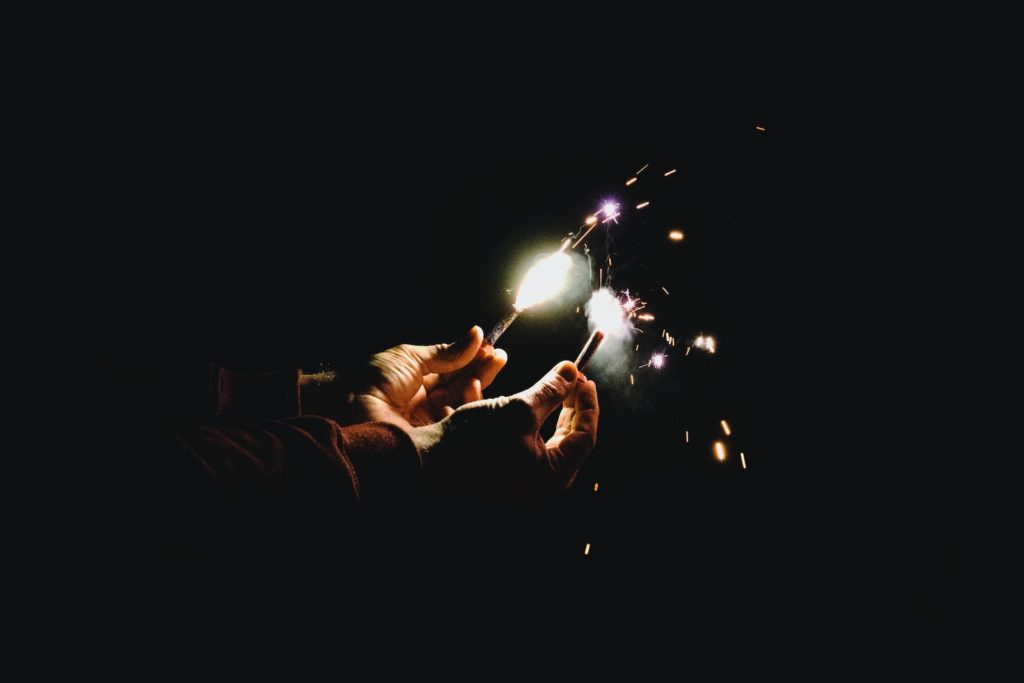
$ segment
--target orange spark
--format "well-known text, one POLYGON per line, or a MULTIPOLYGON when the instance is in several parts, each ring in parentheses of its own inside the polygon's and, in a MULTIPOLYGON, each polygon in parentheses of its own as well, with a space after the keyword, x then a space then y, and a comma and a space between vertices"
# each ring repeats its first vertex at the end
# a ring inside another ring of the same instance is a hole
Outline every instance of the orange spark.
POLYGON ((726 457, 726 452, 724 443, 720 441, 714 442, 714 447, 715 455, 719 461, 725 462, 726 457))

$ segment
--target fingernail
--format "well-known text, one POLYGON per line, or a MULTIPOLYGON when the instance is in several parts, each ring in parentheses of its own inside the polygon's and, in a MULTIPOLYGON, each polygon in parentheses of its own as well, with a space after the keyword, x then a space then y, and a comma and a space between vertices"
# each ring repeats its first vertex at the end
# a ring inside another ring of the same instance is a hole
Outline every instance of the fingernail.
POLYGON ((577 379, 578 371, 574 364, 567 361, 562 364, 557 370, 557 373, 560 377, 569 382, 573 382, 577 379))

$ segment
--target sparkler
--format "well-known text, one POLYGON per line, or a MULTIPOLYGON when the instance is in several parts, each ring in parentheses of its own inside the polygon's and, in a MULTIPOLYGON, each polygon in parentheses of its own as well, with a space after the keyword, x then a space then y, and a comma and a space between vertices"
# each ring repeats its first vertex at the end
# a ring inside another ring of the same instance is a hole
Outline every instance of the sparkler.
POLYGON ((575 362, 577 369, 582 372, 601 344, 605 336, 601 330, 595 330, 581 351, 575 362))
POLYGON ((627 320, 637 309, 638 305, 642 307, 642 302, 628 297, 625 302, 621 301, 618 295, 606 288, 595 290, 586 306, 587 316, 594 329, 600 330, 609 336, 617 338, 626 338, 631 330, 627 320))
POLYGON ((528 271, 519 289, 516 301, 511 310, 485 337, 485 341, 493 346, 497 340, 520 314, 527 309, 549 300, 558 294, 565 286, 568 273, 572 265, 571 258, 563 251, 569 240, 563 245, 563 249, 540 260, 528 271))
POLYGON ((607 201, 595 215, 588 216, 585 223, 589 228, 571 245, 571 249, 574 249, 582 243, 598 224, 598 215, 604 214, 605 218, 602 222, 606 222, 614 220, 619 216, 619 205, 612 201, 607 201))
MULTIPOLYGON (((597 227, 618 219, 621 215, 620 204, 614 200, 605 200, 593 214, 586 215, 581 226, 562 242, 558 251, 543 258, 531 267, 520 285, 515 302, 508 313, 485 338, 492 346, 522 312, 552 299, 564 289, 572 263, 568 252, 582 245, 597 227)), ((604 287, 604 265, 608 270, 611 287, 613 265, 610 227, 605 237, 604 263, 592 263, 588 272, 592 279, 592 268, 599 267, 599 286, 585 306, 591 333, 575 361, 576 366, 581 373, 599 349, 606 336, 626 340, 621 350, 632 344, 633 335, 644 331, 633 325, 656 320, 654 314, 642 311, 647 303, 630 297, 628 290, 623 294, 604 287)), ((664 342, 660 352, 651 354, 648 361, 639 368, 663 369, 677 339, 664 328, 661 336, 664 342)), ((723 464, 728 458, 726 442, 731 439, 731 426, 723 419, 719 422, 726 439, 712 442, 713 457, 723 464)), ((714 337, 702 333, 687 344, 684 355, 688 356, 693 346, 714 355, 718 347, 714 337)), ((687 237, 682 229, 667 229, 667 239, 678 244, 687 237)), ((637 185, 639 175, 650 167, 645 165, 624 182, 627 188, 637 185)), ((633 210, 640 211, 650 207, 651 200, 633 204, 633 210)), ((678 168, 664 170, 663 176, 667 178, 677 173, 678 168)), ((748 469, 744 452, 739 453, 742 469, 748 469)), ((629 259, 619 251, 615 255, 628 266, 629 259)), ((691 442, 688 428, 684 433, 685 445, 691 442)), ((583 554, 588 556, 592 546, 587 542, 583 554)), ((629 373, 629 385, 635 385, 635 375, 629 373)), ((758 124, 755 129, 763 134, 766 129, 758 124)), ((593 489, 596 494, 600 485, 594 481, 593 489)), ((663 294, 670 296, 669 290, 662 285, 663 294)), ((637 343, 633 352, 638 354, 641 344, 637 343)), ((587 259, 590 264, 590 250, 587 246, 587 259)), ((655 180, 650 177, 645 183, 655 180)))

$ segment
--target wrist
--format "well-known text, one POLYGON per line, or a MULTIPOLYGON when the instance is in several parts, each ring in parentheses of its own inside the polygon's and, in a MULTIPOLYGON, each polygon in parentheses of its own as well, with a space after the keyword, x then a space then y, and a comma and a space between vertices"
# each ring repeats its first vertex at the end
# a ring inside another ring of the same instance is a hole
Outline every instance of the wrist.
POLYGON ((407 430, 408 433, 415 447, 421 463, 425 464, 431 453, 437 448, 441 441, 444 431, 444 427, 443 422, 440 422, 419 427, 413 427, 407 430))
POLYGON ((346 389, 335 372, 328 371, 310 374, 303 373, 299 378, 299 396, 301 413, 305 415, 317 415, 333 419, 342 424, 348 424, 358 421, 352 419, 352 405, 355 399, 354 394, 346 389))

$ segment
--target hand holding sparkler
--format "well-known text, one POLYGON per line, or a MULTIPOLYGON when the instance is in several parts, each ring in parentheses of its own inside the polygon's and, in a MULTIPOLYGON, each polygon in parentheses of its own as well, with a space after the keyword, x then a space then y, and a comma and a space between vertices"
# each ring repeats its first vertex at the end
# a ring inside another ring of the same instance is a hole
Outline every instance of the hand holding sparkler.
POLYGON ((562 362, 532 387, 515 395, 495 398, 464 405, 442 422, 413 430, 412 435, 423 462, 423 488, 426 493, 490 500, 541 502, 567 489, 596 444, 599 409, 596 385, 583 377, 572 363, 562 362), (562 406, 554 434, 546 441, 539 432, 550 413, 562 406))
MULTIPOLYGON (((345 422, 383 421, 398 425, 407 431, 416 426, 430 424, 443 418, 465 403, 482 400, 482 390, 490 385, 507 361, 505 351, 482 345, 482 330, 475 326, 456 343, 426 346, 400 345, 372 356, 368 364, 366 377, 354 396, 355 416, 345 422)), ((329 417, 337 416, 323 411, 329 417)))

